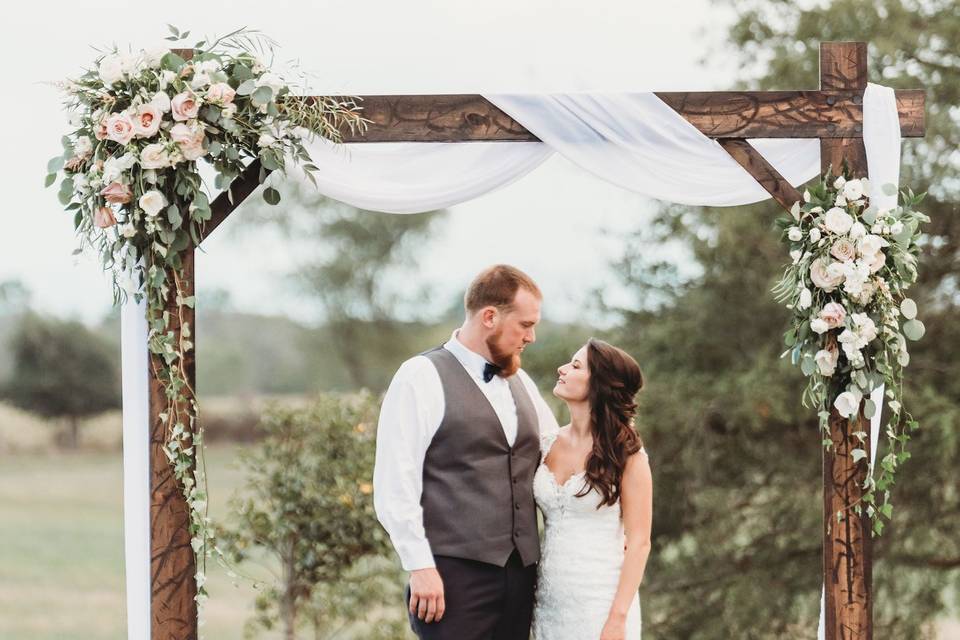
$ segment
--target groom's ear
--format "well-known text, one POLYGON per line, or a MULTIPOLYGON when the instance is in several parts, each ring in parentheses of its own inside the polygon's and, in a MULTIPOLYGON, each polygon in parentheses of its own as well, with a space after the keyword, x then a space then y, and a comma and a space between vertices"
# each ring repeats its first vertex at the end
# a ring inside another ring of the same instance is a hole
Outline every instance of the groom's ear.
POLYGON ((494 328, 499 317, 499 311, 496 307, 491 305, 483 308, 480 312, 480 319, 483 325, 487 328, 494 328))

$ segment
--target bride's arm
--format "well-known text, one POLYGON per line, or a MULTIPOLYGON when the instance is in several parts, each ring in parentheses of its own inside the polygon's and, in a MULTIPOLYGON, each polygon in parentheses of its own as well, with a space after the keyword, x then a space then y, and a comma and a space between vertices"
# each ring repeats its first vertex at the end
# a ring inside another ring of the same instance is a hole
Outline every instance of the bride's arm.
POLYGON ((633 455, 628 459, 622 480, 620 501, 626 538, 625 556, 620 575, 617 591, 608 616, 608 623, 617 626, 624 623, 631 604, 640 586, 651 547, 652 503, 652 477, 646 453, 642 451, 633 455))

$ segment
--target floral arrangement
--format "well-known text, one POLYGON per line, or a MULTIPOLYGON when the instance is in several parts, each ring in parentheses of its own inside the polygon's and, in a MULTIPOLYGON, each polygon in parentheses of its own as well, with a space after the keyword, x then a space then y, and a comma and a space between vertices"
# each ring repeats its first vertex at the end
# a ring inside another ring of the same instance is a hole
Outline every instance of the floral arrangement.
MULTIPOLYGON (((882 384, 890 416, 885 429, 889 450, 880 460, 880 474, 871 466, 862 501, 878 536, 883 531, 883 519, 892 517, 890 490, 898 467, 910 457, 906 444, 919 425, 902 406, 903 369, 909 364, 908 340, 918 340, 924 335, 924 326, 917 316, 917 305, 905 293, 916 280, 920 225, 930 219, 915 209, 924 197, 908 190, 901 193, 900 205, 883 211, 870 204, 870 191, 875 187, 866 180, 828 173, 777 223, 792 259, 774 290, 777 300, 793 310, 791 328, 785 333, 786 352, 809 380, 803 394, 803 405, 817 408, 825 447, 830 448, 829 421, 831 407, 844 419, 856 421, 860 415, 869 421, 880 408, 868 396, 882 384)), ((863 447, 852 450, 854 463, 869 457, 863 447)), ((883 192, 890 197, 897 194, 895 185, 883 185, 883 192)), ((864 444, 868 434, 859 430, 854 435, 864 444)), ((855 513, 861 513, 863 504, 856 504, 855 513)))
MULTIPOLYGON (((183 364, 192 347, 190 326, 183 321, 183 309, 194 305, 194 298, 185 291, 182 252, 199 244, 205 223, 212 219, 211 201, 197 165, 203 159, 215 170, 215 189, 226 189, 251 161, 259 160, 261 184, 273 172, 299 166, 311 180, 314 169, 303 140, 316 135, 338 142, 345 127, 363 130, 366 125, 353 98, 300 98, 294 91, 301 88, 271 71, 261 55, 272 52, 273 42, 256 32, 242 29, 212 41, 202 40, 192 46, 192 54, 162 49, 135 52, 107 51, 79 77, 58 84, 65 93, 72 131, 62 139, 63 153, 49 161, 45 186, 51 186, 62 173, 58 198, 72 216, 80 241, 79 253, 87 245, 97 248, 104 268, 112 272, 115 303, 132 294, 138 301, 146 297, 151 365, 167 396, 167 410, 159 416, 166 426, 166 454, 189 507, 192 544, 197 560, 198 607, 203 608, 206 558, 216 550, 212 524, 206 512, 207 499, 197 401, 183 364)), ((280 201, 279 191, 267 186, 262 197, 272 205, 280 201)), ((189 37, 171 25, 171 42, 189 37)))

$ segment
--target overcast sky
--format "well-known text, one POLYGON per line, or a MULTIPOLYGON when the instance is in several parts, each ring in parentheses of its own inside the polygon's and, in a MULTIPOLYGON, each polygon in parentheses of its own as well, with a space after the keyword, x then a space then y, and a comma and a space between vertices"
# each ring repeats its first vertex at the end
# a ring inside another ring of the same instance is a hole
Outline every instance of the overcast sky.
MULTIPOLYGON (((164 44, 167 21, 197 34, 218 35, 244 25, 264 31, 277 41, 281 58, 298 58, 303 69, 317 73, 314 91, 323 94, 562 92, 717 89, 732 86, 738 69, 722 56, 706 66, 699 60, 722 45, 730 15, 707 0, 677 0, 667 3, 629 1, 594 4, 567 0, 485 0, 481 2, 271 2, 167 2, 156 4, 113 2, 21 3, 0 44, 4 66, 0 168, 6 201, 0 211, 0 281, 19 278, 32 290, 34 306, 48 312, 95 321, 110 308, 110 288, 93 255, 70 256, 76 244, 71 221, 57 201, 55 189, 42 189, 47 159, 57 154, 67 125, 57 90, 44 83, 75 75, 96 56, 95 48, 115 43, 139 49, 164 44)), ((530 271, 545 288, 547 317, 574 319, 587 292, 607 279, 605 265, 618 251, 617 243, 599 231, 632 229, 652 207, 645 199, 604 182, 555 157, 529 175, 502 190, 453 208, 450 219, 423 262, 424 278, 437 286, 438 298, 449 299, 479 268, 496 261, 512 262, 530 271)), ((273 309, 309 321, 316 317, 282 278, 296 263, 275 236, 233 232, 214 236, 197 263, 199 289, 226 288, 238 309, 262 309, 265 298, 273 309)))

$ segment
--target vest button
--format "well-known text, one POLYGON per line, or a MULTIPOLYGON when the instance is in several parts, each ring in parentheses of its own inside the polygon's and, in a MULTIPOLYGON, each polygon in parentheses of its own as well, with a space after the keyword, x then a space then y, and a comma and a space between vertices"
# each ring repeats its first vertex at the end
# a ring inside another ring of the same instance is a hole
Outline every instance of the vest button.
POLYGON ((518 501, 516 504, 515 502, 515 507, 518 511, 520 509, 520 505, 518 501))

